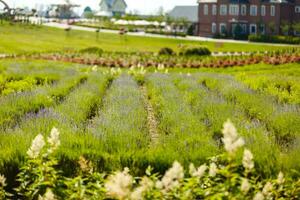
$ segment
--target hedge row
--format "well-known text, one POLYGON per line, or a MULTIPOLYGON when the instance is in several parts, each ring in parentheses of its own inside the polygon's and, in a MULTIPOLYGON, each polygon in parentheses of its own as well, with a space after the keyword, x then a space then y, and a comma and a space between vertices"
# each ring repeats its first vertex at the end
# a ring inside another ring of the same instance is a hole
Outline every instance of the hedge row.
POLYGON ((172 32, 158 31, 153 30, 151 31, 147 30, 149 31, 145 31, 146 33, 151 34, 156 34, 170 36, 186 37, 187 35, 186 33, 180 32, 175 32, 177 33, 172 32))
POLYGON ((286 36, 279 36, 261 35, 250 35, 248 39, 252 42, 259 42, 276 43, 294 44, 300 44, 300 37, 286 36))
MULTIPOLYGON (((211 53, 209 49, 205 47, 191 47, 187 48, 184 48, 179 51, 178 55, 181 56, 202 56, 211 55, 211 53)), ((170 48, 167 47, 160 49, 161 50, 157 53, 160 55, 166 55, 170 56, 172 55, 176 55, 175 51, 174 51, 170 48)))

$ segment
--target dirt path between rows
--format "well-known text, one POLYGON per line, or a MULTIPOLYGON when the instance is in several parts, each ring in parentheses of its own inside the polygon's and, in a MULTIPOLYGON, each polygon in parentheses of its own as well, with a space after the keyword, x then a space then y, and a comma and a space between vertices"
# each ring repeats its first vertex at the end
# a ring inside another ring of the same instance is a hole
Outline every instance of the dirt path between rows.
POLYGON ((152 106, 148 99, 148 97, 147 88, 144 86, 140 86, 141 91, 143 96, 145 106, 148 114, 147 117, 147 123, 150 136, 151 142, 150 146, 152 146, 158 143, 159 136, 158 129, 158 123, 155 116, 153 107, 152 106))

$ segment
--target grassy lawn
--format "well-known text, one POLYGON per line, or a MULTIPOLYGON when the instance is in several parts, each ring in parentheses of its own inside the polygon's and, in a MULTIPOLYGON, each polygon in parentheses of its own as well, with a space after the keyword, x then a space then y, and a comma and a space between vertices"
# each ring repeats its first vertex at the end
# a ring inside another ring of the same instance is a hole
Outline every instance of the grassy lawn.
POLYGON ((183 45, 195 46, 199 45, 206 46, 212 51, 261 51, 282 49, 287 47, 270 46, 253 44, 239 44, 227 43, 205 42, 189 41, 177 39, 155 38, 132 36, 124 36, 122 37, 116 34, 100 33, 99 34, 97 39, 96 33, 72 30, 71 32, 67 33, 63 30, 54 28, 45 27, 1 24, 0 27, 0 53, 18 53, 33 52, 56 51, 71 49, 79 49, 94 46, 100 47, 107 51, 127 51, 131 52, 136 51, 149 51, 156 52, 163 47, 170 47, 176 50, 183 45))

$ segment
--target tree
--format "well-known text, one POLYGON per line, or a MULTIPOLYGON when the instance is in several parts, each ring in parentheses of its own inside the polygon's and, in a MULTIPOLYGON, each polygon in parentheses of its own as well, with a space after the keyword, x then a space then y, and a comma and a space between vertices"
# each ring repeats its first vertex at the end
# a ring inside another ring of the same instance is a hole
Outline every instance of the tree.
POLYGON ((295 32, 299 34, 300 34, 300 23, 294 23, 292 26, 292 28, 294 31, 295 32))
POLYGON ((173 22, 176 29, 177 30, 179 26, 179 30, 180 28, 181 32, 182 30, 185 31, 187 30, 190 23, 189 22, 186 18, 182 17, 183 18, 175 18, 173 22))
POLYGON ((115 13, 114 18, 119 19, 123 18, 122 17, 121 13, 115 13))
POLYGON ((94 17, 94 13, 92 12, 88 12, 84 13, 84 18, 89 19, 95 18, 94 17))
POLYGON ((270 32, 273 36, 275 33, 275 29, 276 27, 274 22, 271 22, 268 24, 270 32))
POLYGON ((165 19, 166 24, 172 29, 170 31, 174 30, 173 29, 174 24, 175 20, 175 19, 168 14, 166 14, 165 19))
POLYGON ((14 12, 13 14, 12 10, 4 0, 0 0, 0 7, 1 7, 3 12, 0 15, 1 21, 1 23, 3 19, 10 20, 12 20, 14 17, 14 12))
POLYGON ((265 28, 265 24, 261 21, 259 22, 257 22, 258 29, 258 33, 261 34, 265 34, 265 30, 266 32, 265 28))
POLYGON ((94 17, 94 14, 92 10, 88 5, 84 10, 83 15, 84 18, 91 19, 94 17))
POLYGON ((168 14, 166 14, 165 19, 166 23, 169 25, 170 25, 174 22, 174 18, 172 17, 168 14))
POLYGON ((140 15, 140 14, 139 10, 135 9, 133 11, 133 15, 140 15))
POLYGON ((285 21, 283 21, 280 27, 281 31, 282 34, 287 35, 289 34, 291 27, 289 23, 285 21))
POLYGON ((160 6, 157 11, 157 15, 160 16, 164 16, 164 12, 165 14, 164 9, 162 6, 160 6))
POLYGON ((195 34, 194 29, 195 29, 194 25, 190 25, 187 30, 187 35, 194 35, 195 34))
POLYGON ((228 34, 226 26, 221 26, 220 35, 222 37, 227 37, 227 33, 228 34))
POLYGON ((243 30, 240 24, 237 24, 234 29, 233 32, 233 38, 236 39, 245 39, 242 37, 246 34, 243 34, 243 30))

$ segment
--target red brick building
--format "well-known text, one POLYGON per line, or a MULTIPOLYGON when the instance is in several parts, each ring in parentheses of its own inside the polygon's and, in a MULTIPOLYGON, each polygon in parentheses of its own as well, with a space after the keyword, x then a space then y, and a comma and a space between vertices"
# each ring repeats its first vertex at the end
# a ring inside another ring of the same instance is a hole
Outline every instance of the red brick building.
POLYGON ((251 34, 278 34, 282 32, 280 27, 284 24, 300 23, 300 0, 198 0, 199 4, 199 35, 202 36, 211 37, 217 35, 232 35, 236 30, 237 25, 241 33, 246 35, 251 34))

